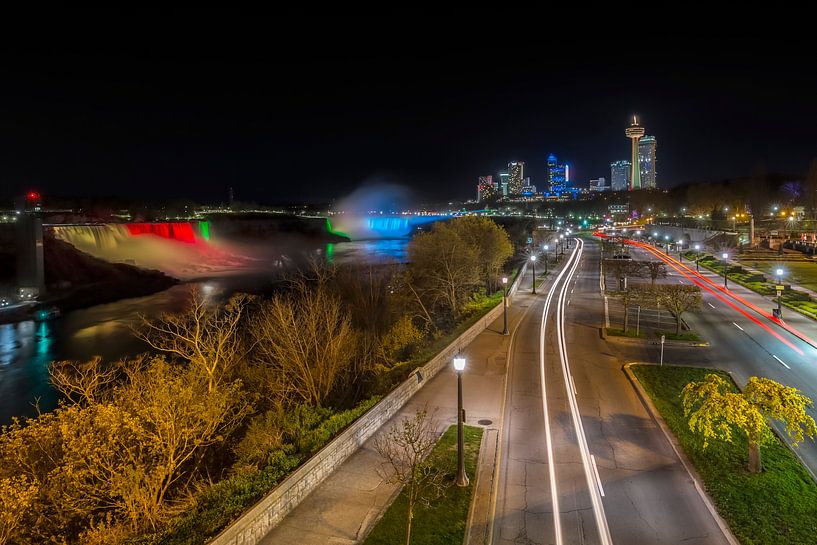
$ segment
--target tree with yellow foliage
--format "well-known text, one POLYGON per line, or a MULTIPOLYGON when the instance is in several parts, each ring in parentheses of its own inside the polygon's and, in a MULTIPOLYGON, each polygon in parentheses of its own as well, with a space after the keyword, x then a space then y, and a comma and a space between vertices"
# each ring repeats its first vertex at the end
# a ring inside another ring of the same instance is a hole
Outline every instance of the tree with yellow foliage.
POLYGON ((802 442, 805 436, 812 438, 817 434, 817 426, 813 418, 806 414, 806 408, 813 407, 813 402, 798 390, 765 378, 751 377, 743 392, 735 392, 725 379, 715 374, 708 374, 704 380, 687 384, 681 393, 685 414, 689 419, 689 426, 692 431, 703 435, 705 448, 711 438, 729 442, 733 441, 733 431, 735 427, 747 437, 749 450, 748 457, 748 470, 752 473, 759 473, 762 469, 760 446, 773 438, 766 418, 772 418, 782 422, 790 439, 796 444, 802 442))

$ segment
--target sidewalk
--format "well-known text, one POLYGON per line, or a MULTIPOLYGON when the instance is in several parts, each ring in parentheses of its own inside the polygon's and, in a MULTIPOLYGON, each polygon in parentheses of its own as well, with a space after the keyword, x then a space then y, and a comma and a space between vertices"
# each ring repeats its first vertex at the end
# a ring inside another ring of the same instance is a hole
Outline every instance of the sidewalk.
MULTIPOLYGON (((376 434, 353 454, 277 526, 260 541, 264 545, 344 545, 358 543, 380 517, 398 491, 396 485, 386 483, 377 473, 381 461, 373 446, 376 434)), ((502 336, 503 319, 501 315, 463 351, 468 363, 463 376, 463 400, 467 425, 478 425, 490 430, 498 430, 510 336, 502 336)), ((382 433, 404 417, 411 416, 426 404, 430 412, 437 408, 435 416, 442 431, 450 425, 456 424, 457 402, 456 374, 449 368, 441 372, 416 393, 403 409, 377 432, 382 433)), ((509 330, 516 324, 529 302, 529 286, 521 288, 508 310, 509 330)), ((493 473, 494 456, 484 456, 481 452, 478 474, 493 473)), ((488 493, 485 483, 478 482, 475 494, 488 493)))

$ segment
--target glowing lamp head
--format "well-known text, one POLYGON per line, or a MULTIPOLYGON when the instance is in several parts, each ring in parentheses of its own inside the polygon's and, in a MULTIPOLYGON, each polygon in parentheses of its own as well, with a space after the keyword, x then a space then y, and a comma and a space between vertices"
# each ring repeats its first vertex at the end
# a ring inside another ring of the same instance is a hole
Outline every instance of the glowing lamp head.
POLYGON ((725 252, 722 254, 722 258, 725 260, 729 258, 729 254, 725 252))
POLYGON ((700 250, 700 244, 695 244, 694 247, 695 250, 700 250))
POLYGON ((777 268, 779 269, 776 269, 775 273, 778 277, 783 275, 784 273, 783 269, 777 268))
POLYGON ((666 241, 667 239, 667 242, 670 238, 669 235, 665 235, 664 237, 666 241))
POLYGON ((453 360, 453 364, 456 371, 460 372, 464 370, 466 365, 466 359, 463 357, 455 357, 453 360))
POLYGON ((502 281, 501 279, 503 285, 506 285, 508 282, 508 278, 506 277, 502 277, 502 281))
POLYGON ((544 244, 546 245, 543 245, 543 249, 546 251, 550 250, 549 249, 549 245, 548 244, 544 244))
POLYGON ((530 258, 531 261, 534 262, 536 261, 537 257, 536 255, 531 255, 530 258))
POLYGON ((562 239, 564 239, 564 235, 562 235, 560 234, 559 238, 562 239))
POLYGON ((658 232, 654 232, 652 233, 653 237, 658 237, 658 232))

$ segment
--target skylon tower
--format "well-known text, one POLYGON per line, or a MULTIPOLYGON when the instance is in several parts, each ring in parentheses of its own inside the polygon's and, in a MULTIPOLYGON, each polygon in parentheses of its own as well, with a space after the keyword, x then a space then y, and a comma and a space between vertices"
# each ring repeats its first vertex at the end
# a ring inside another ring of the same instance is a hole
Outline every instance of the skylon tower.
POLYGON ((632 145, 631 173, 630 182, 630 190, 637 190, 641 189, 641 183, 639 159, 639 141, 645 134, 645 129, 638 124, 637 118, 634 114, 632 123, 625 131, 625 135, 632 140, 632 145))

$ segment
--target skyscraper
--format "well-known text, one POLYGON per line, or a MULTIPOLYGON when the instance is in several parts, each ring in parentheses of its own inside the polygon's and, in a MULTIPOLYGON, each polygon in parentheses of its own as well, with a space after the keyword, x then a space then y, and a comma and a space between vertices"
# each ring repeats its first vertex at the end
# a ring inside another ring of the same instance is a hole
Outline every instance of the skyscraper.
POLYGON ((654 136, 644 136, 639 141, 639 159, 641 183, 642 188, 647 189, 654 189, 657 187, 656 180, 656 140, 654 136))
POLYGON ((589 182, 589 192, 601 192, 609 190, 611 187, 606 185, 606 179, 603 177, 596 179, 591 179, 589 182))
POLYGON ((616 161, 610 164, 611 172, 611 191, 624 191, 629 189, 630 185, 631 162, 624 160, 616 161))
POLYGON ((477 195, 477 202, 483 202, 488 201, 497 196, 497 184, 493 180, 493 176, 489 175, 487 176, 481 176, 478 178, 477 195))
POLYGON ((509 163, 508 168, 509 173, 508 188, 508 194, 511 196, 518 196, 522 194, 523 181, 524 177, 524 162, 518 161, 509 163))
POLYGON ((548 189, 550 193, 561 193, 564 191, 570 190, 569 171, 569 167, 567 165, 559 163, 557 157, 552 153, 548 156, 547 163, 548 189))
POLYGON ((509 183, 509 172, 499 172, 499 188, 500 192, 503 197, 507 197, 509 193, 508 185, 509 183))
POLYGON ((641 189, 641 180, 639 164, 639 147, 638 143, 640 139, 645 133, 645 129, 638 125, 637 117, 633 116, 632 124, 625 130, 625 135, 630 139, 632 144, 631 163, 631 167, 630 190, 637 190, 641 189))

